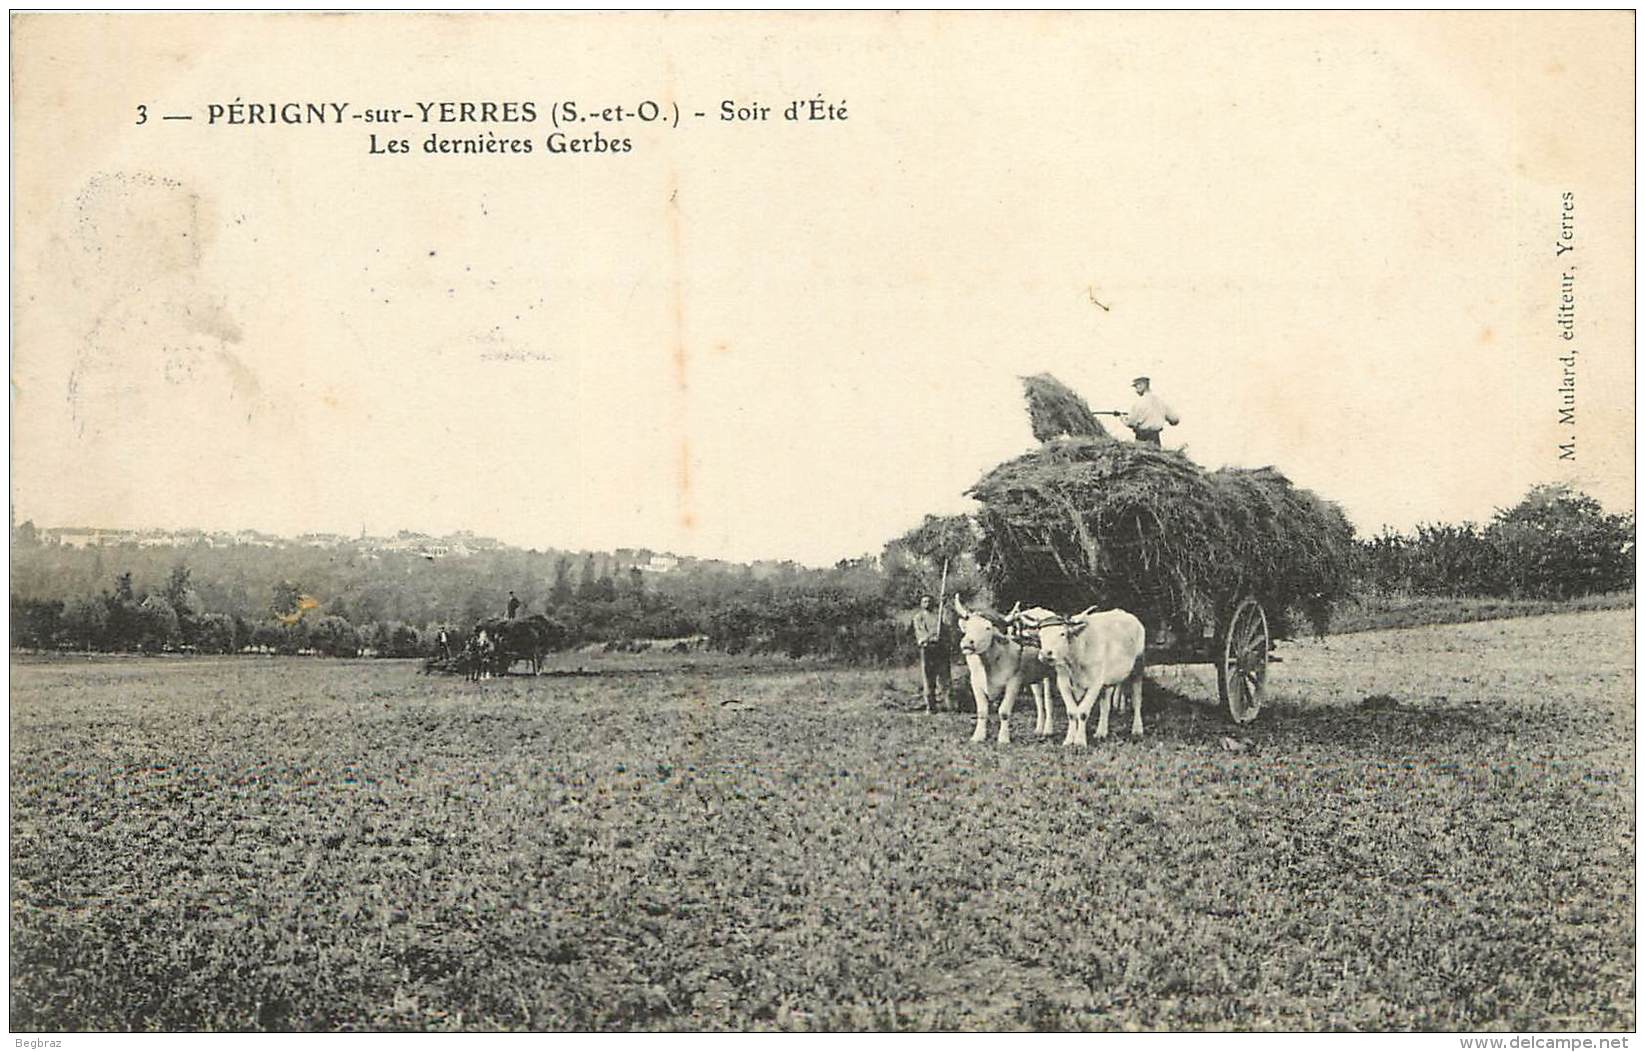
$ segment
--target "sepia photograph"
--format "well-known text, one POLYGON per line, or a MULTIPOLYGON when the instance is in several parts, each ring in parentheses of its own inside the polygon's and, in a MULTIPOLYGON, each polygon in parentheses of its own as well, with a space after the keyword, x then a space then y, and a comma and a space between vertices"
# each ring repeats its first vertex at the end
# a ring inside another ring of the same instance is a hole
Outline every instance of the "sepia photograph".
POLYGON ((8 1029, 25 1040, 128 1033, 1046 1032, 1443 1034, 1462 1048, 1625 1049, 1636 1028, 1635 12, 11 12, 8 1029))

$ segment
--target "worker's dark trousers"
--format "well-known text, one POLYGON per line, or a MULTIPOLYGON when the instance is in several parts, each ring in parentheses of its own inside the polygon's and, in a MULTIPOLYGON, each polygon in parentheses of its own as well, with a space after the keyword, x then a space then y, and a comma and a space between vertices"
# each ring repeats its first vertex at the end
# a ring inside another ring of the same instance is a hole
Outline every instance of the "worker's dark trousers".
POLYGON ((921 668, 926 706, 928 710, 936 709, 939 704, 946 706, 949 700, 951 677, 950 663, 945 649, 939 645, 920 646, 921 668))
POLYGON ((1139 430, 1135 432, 1136 441, 1146 444, 1150 444, 1156 447, 1161 447, 1161 431, 1157 430, 1139 430))

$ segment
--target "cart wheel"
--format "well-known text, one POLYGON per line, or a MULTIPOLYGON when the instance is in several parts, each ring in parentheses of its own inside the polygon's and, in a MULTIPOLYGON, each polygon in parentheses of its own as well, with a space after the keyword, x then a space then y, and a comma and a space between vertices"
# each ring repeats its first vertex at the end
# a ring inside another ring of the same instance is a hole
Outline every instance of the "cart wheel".
POLYGON ((1265 691, 1265 681, 1271 641, 1266 617, 1261 605, 1256 599, 1248 597, 1237 604, 1225 627, 1218 656, 1217 671, 1219 694, 1235 723, 1245 723, 1255 719, 1260 710, 1265 691))

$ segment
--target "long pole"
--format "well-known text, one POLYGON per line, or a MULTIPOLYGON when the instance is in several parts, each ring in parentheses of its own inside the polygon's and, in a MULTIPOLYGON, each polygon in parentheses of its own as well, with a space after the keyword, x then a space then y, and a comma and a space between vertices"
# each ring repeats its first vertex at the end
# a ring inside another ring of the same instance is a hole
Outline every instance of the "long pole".
MULTIPOLYGON (((951 657, 945 646, 944 636, 945 616, 944 604, 945 600, 946 580, 950 560, 946 556, 943 562, 936 608, 938 617, 936 646, 939 652, 939 660, 943 663, 942 668, 951 670, 951 657)), ((950 697, 940 698, 939 705, 945 710, 951 703, 951 692, 950 697)), ((946 676, 942 676, 942 681, 946 681, 946 676)))

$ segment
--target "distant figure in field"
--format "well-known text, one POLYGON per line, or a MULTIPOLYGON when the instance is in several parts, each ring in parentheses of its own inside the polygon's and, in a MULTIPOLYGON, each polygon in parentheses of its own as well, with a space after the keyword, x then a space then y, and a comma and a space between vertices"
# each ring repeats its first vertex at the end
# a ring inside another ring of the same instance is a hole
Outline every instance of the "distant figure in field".
POLYGON ((439 630, 436 639, 437 646, 441 659, 448 662, 451 660, 451 656, 450 636, 446 627, 442 625, 439 630))
POLYGON ((520 608, 521 604, 514 592, 510 590, 507 606, 507 617, 510 621, 516 618, 520 608))
POLYGON ((1176 426, 1180 421, 1179 416, 1150 389, 1150 377, 1140 375, 1131 382, 1138 398, 1122 421, 1133 430, 1136 441, 1161 447, 1160 434, 1167 425, 1176 426))
POLYGON ((931 594, 922 594, 919 599, 919 609, 915 612, 912 623, 916 643, 919 649, 925 703, 927 714, 938 712, 938 698, 949 699, 951 679, 950 660, 947 648, 942 613, 936 606, 934 598, 931 594))

